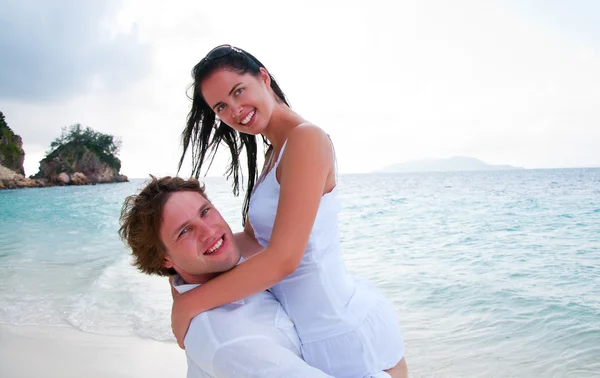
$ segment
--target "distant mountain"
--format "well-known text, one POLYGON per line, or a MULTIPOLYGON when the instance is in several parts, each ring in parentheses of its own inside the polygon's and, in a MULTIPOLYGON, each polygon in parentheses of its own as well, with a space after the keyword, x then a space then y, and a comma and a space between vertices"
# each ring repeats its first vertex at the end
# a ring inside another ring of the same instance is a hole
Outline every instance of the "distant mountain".
POLYGON ((490 165, 478 159, 470 157, 455 156, 447 159, 428 159, 409 161, 389 166, 383 169, 382 172, 437 172, 460 171, 476 171, 499 170, 508 170, 523 169, 525 168, 506 165, 490 165))

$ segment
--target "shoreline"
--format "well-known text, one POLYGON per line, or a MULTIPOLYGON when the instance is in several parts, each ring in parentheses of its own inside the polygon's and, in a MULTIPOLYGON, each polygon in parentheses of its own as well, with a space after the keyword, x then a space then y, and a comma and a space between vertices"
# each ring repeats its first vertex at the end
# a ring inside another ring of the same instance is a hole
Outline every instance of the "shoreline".
POLYGON ((93 182, 82 184, 73 184, 55 183, 49 182, 45 179, 33 179, 27 178, 23 180, 4 180, 0 179, 0 190, 16 190, 20 189, 41 188, 59 187, 82 186, 89 186, 120 183, 129 182, 129 179, 121 180, 109 181, 93 182))
POLYGON ((83 332, 67 326, 17 326, 0 324, 0 377, 20 378, 31 377, 65 378, 76 377, 102 378, 107 377, 123 378, 136 377, 156 378, 171 377, 186 377, 187 367, 185 352, 174 342, 164 342, 132 336, 110 336, 83 332))
MULTIPOLYGON (((129 181, 127 176, 119 174, 118 172, 111 175, 93 175, 89 177, 80 172, 74 172, 71 174, 63 172, 55 176, 47 177, 37 177, 33 176, 27 177, 1 165, 0 166, 0 190, 11 189, 38 188, 61 186, 78 186, 127 182, 129 181)), ((41 170, 36 176, 41 175, 41 170)))

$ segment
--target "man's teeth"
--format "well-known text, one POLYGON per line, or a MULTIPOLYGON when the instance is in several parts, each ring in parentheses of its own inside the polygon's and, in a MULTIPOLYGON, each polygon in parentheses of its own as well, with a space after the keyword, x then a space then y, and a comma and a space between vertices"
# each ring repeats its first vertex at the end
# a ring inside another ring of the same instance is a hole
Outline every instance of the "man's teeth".
POLYGON ((241 124, 246 125, 251 119, 255 113, 255 110, 253 110, 240 122, 241 124))
POLYGON ((205 251, 205 255, 209 255, 213 253, 221 247, 223 243, 223 238, 221 238, 217 243, 216 242, 212 248, 210 248, 206 253, 205 251))

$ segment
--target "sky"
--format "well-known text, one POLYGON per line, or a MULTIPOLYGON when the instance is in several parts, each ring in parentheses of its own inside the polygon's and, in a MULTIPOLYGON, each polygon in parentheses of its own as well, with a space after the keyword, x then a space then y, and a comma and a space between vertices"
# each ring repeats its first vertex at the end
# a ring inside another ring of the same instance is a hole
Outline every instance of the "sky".
MULTIPOLYGON (((62 127, 78 123, 122 139, 122 173, 133 179, 176 174, 181 151, 180 137, 191 104, 186 94, 192 82, 190 70, 214 46, 227 43, 243 48, 261 60, 278 81, 296 111, 331 134, 341 173, 366 173, 409 160, 452 157, 456 155, 476 157, 490 164, 508 164, 527 168, 600 167, 600 43, 600 1, 519 0, 487 1, 470 0, 360 1, 206 1, 104 0, 88 1, 62 0, 0 0, 0 107, 8 124, 24 141, 26 175, 35 174, 52 141, 60 135, 62 127)), ((221 150, 208 176, 222 176, 229 158, 225 149, 221 150)), ((189 175, 190 165, 185 163, 180 175, 189 175)))

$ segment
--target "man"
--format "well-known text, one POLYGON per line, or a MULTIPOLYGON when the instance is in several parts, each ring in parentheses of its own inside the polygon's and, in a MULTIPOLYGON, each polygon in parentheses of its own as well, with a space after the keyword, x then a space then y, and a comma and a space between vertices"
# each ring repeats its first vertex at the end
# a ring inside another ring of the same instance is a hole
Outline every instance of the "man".
MULTIPOLYGON (((120 235, 132 250, 135 266, 144 273, 175 277, 172 283, 180 294, 206 282, 240 263, 241 255, 229 226, 207 198, 203 187, 194 179, 186 180, 175 177, 166 177, 159 179, 153 178, 140 193, 127 198, 122 208, 120 235)), ((239 301, 202 313, 193 319, 184 341, 188 365, 188 378, 232 377, 329 377, 322 372, 308 365, 302 359, 299 339, 293 324, 279 303, 270 292, 265 291, 239 301)))

